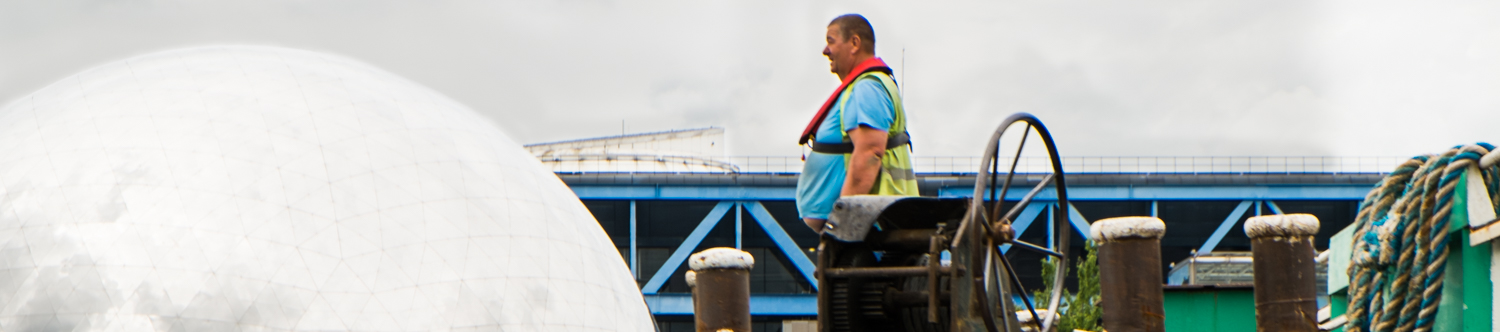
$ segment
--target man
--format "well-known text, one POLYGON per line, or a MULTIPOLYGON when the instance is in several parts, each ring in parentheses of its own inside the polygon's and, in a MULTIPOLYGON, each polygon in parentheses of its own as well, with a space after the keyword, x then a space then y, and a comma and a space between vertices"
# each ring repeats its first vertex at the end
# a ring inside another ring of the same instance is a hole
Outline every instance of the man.
POLYGON ((916 181, 910 165, 909 144, 905 117, 897 87, 889 67, 874 55, 875 39, 872 26, 859 14, 847 14, 836 18, 827 26, 825 37, 827 44, 822 53, 830 60, 831 70, 843 83, 823 105, 802 134, 798 144, 810 144, 813 152, 807 155, 797 188, 797 207, 804 222, 817 233, 822 234, 834 203, 840 196, 873 194, 914 196, 918 194, 916 181))

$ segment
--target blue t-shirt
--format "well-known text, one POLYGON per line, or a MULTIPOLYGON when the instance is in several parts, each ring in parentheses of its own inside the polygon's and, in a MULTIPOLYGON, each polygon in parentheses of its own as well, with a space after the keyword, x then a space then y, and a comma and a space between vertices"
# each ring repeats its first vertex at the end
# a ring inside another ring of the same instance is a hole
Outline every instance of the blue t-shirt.
MULTIPOLYGON (((856 81, 845 106, 841 100, 834 103, 827 116, 814 133, 814 140, 823 143, 843 143, 843 137, 839 130, 840 120, 839 108, 844 107, 842 123, 844 131, 853 131, 858 125, 888 131, 894 122, 895 111, 893 103, 886 89, 877 78, 867 77, 856 81)), ((796 199, 799 215, 803 218, 827 219, 836 200, 840 195, 847 172, 844 155, 810 152, 806 157, 803 169, 798 180, 796 199)))

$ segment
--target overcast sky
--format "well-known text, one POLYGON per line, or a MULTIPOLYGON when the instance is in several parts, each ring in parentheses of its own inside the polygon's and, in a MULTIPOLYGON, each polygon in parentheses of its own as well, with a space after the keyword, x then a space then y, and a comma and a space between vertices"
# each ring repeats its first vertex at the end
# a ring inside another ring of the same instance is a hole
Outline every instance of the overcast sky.
POLYGON ((1050 127, 1064 156, 1283 155, 1402 156, 1483 140, 1500 142, 1500 4, 1493 2, 1415 1, 979 1, 975 2, 645 1, 177 1, 173 0, 69 1, 0 0, 0 102, 8 103, 63 78, 97 65, 155 51, 209 44, 261 44, 321 51, 358 59, 433 88, 490 117, 519 142, 530 143, 619 134, 623 130, 637 132, 716 126, 728 128, 731 155, 797 155, 796 135, 837 83, 821 53, 824 26, 837 14, 864 13, 876 27, 877 53, 897 69, 918 155, 976 156, 998 121, 1013 112, 1034 112, 1050 127))

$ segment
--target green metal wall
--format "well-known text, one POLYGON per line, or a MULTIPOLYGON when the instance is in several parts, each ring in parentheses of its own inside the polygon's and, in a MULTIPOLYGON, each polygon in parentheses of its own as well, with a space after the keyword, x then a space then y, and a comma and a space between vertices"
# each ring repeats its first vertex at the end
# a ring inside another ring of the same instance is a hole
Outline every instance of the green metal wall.
POLYGON ((1236 332, 1240 331, 1255 332, 1255 313, 1253 289, 1249 286, 1231 287, 1216 287, 1186 286, 1184 287, 1169 287, 1164 290, 1164 301, 1166 332, 1236 332))

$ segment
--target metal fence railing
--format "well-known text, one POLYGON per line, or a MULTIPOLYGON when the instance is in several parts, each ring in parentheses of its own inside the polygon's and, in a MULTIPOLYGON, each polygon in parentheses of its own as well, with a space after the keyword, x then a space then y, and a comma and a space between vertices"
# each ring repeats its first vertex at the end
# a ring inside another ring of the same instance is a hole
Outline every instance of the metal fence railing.
MULTIPOLYGON (((1321 157, 1299 156, 1266 156, 1262 157, 1216 156, 1199 157, 1179 156, 1175 157, 1062 157, 1062 167, 1066 173, 1387 173, 1409 157, 1321 157)), ((981 159, 977 157, 914 157, 916 171, 924 173, 973 173, 979 171, 981 159)), ((1051 159, 1043 157, 1021 157, 1016 166, 1018 173, 1038 173, 1051 171, 1051 159)), ((1006 169, 1012 162, 1011 158, 1002 158, 1001 169, 1006 169)))
MULTIPOLYGON (((1062 157, 1062 167, 1068 173, 1250 173, 1387 173, 1409 157, 1328 157, 1306 156, 1216 156, 1196 157, 1190 156, 1150 157, 1062 157)), ((696 167, 645 165, 639 163, 662 161, 624 158, 612 159, 608 162, 592 162, 585 164, 544 159, 543 163, 556 172, 661 172, 712 173, 732 172, 745 173, 799 173, 804 165, 799 156, 732 156, 715 158, 700 158, 731 165, 725 168, 691 165, 696 167)), ((920 156, 913 158, 913 166, 917 173, 943 173, 962 174, 979 172, 981 157, 948 157, 920 156)), ((1043 173, 1051 171, 1050 159, 1045 157, 1021 157, 1015 168, 1021 173, 1043 173)), ((1012 162, 1011 158, 1001 158, 1001 170, 1006 169, 1012 162)))

